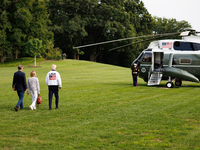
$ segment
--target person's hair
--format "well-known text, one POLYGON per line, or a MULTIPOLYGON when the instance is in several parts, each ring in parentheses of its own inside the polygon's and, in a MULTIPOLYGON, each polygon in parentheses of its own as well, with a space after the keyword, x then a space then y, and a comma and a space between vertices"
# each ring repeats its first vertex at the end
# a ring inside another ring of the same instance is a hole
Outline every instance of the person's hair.
POLYGON ((36 77, 36 72, 35 71, 31 71, 30 74, 31 77, 36 77))
POLYGON ((54 63, 52 66, 53 71, 54 70, 56 69, 56 65, 54 63))
POLYGON ((19 65, 18 68, 18 70, 21 70, 23 67, 23 65, 19 65))

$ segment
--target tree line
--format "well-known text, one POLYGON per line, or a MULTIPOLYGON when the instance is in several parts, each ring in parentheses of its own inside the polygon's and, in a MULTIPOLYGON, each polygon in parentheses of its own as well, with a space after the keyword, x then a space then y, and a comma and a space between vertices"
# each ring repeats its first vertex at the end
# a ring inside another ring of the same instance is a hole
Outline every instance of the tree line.
POLYGON ((47 59, 60 59, 62 54, 67 55, 67 58, 74 59, 81 59, 111 64, 128 67, 138 54, 148 46, 149 42, 146 42, 137 44, 111 51, 112 48, 138 41, 136 40, 129 40, 77 49, 73 48, 79 45, 83 45, 112 40, 159 33, 168 33, 181 31, 184 28, 192 26, 186 21, 178 21, 175 19, 169 19, 156 17, 152 17, 144 6, 143 2, 139 0, 1 0, 0 7, 0 61, 4 62, 5 58, 11 57, 10 59, 27 56, 33 56, 37 57, 41 56, 47 59))

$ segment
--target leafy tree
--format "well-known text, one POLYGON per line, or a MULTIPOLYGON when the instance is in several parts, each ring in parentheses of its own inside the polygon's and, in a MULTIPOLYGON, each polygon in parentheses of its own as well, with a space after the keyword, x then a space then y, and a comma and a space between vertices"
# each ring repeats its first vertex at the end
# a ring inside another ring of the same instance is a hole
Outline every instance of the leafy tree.
POLYGON ((53 59, 60 60, 62 57, 62 50, 58 48, 54 48, 54 45, 52 41, 50 40, 46 42, 44 46, 45 51, 43 55, 42 53, 43 56, 45 53, 45 58, 48 59, 53 59))
POLYGON ((49 51, 48 52, 46 55, 48 57, 46 59, 52 60, 53 59, 58 60, 62 59, 62 51, 58 48, 54 48, 49 51))
MULTIPOLYGON (((129 37, 137 35, 135 33, 135 31, 133 25, 131 24, 129 20, 129 16, 120 5, 108 5, 108 4, 101 1, 101 3, 97 5, 97 8, 91 10, 97 15, 95 15, 91 16, 88 26, 86 26, 86 30, 88 34, 88 36, 82 41, 82 45, 90 43, 94 43, 112 40, 129 37)), ((97 59, 101 59, 100 57, 106 53, 109 49, 120 45, 120 44, 129 42, 131 41, 124 41, 122 42, 114 43, 110 44, 100 45, 94 47, 86 48, 85 53, 89 55, 89 60, 94 61, 97 59)))
MULTIPOLYGON (((181 32, 186 28, 191 28, 191 26, 188 22, 183 20, 181 21, 176 21, 178 20, 171 18, 173 19, 162 18, 153 16, 155 17, 153 17, 155 24, 153 28, 153 33, 156 34, 172 33, 176 33, 181 32)), ((173 35, 175 36, 170 36, 170 38, 174 39, 178 39, 182 38, 178 35, 173 35)), ((166 36, 162 36, 164 37, 160 37, 162 38, 166 38, 166 36)))
POLYGON ((25 33, 29 36, 26 37, 29 39, 33 38, 37 38, 43 41, 44 44, 50 40, 53 41, 53 33, 50 28, 51 22, 49 18, 49 15, 47 11, 47 7, 45 1, 46 0, 34 0, 31 11, 32 17, 30 24, 30 27, 29 27, 27 32, 25 33))
POLYGON ((42 40, 40 40, 36 38, 32 39, 30 39, 26 44, 25 50, 26 48, 26 53, 31 55, 34 56, 34 66, 36 66, 36 59, 37 55, 43 52, 42 40))
POLYGON ((158 17, 154 17, 155 24, 153 28, 153 32, 157 34, 167 33, 171 33, 180 32, 184 30, 186 28, 191 27, 191 26, 188 22, 183 20, 181 21, 176 21, 178 20, 171 18, 173 19, 162 18, 158 17))
POLYGON ((1 5, 0 6, 0 62, 4 62, 4 57, 5 55, 10 53, 11 52, 10 45, 9 47, 10 42, 7 40, 7 36, 6 31, 12 30, 10 29, 12 28, 10 22, 8 21, 8 17, 9 13, 6 10, 6 6, 10 3, 6 1, 3 1, 1 5))
POLYGON ((64 0, 50 0, 48 4, 48 10, 50 14, 50 18, 52 22, 52 26, 51 28, 54 33, 55 45, 56 47, 60 47, 68 56, 74 54, 73 48, 74 46, 79 44, 82 39, 87 35, 85 28, 87 21, 80 15, 85 12, 80 12, 79 8, 82 7, 84 8, 86 6, 84 5, 88 3, 88 0, 84 1, 64 0))
POLYGON ((18 58, 18 55, 23 56, 27 55, 24 49, 26 44, 29 39, 37 38, 41 40, 45 43, 49 40, 53 40, 53 34, 48 27, 51 22, 50 21, 48 17, 47 9, 46 4, 44 0, 19 0, 15 1, 11 0, 3 0, 0 6, 1 17, 0 21, 1 27, 0 27, 2 44, 1 55, 2 58, 9 54, 10 54, 14 55, 12 57, 18 58))
MULTIPOLYGON (((113 0, 101 0, 97 1, 89 0, 81 1, 83 0, 50 0, 48 4, 48 8, 53 26, 52 25, 52 30, 54 33, 55 45, 59 47, 69 56, 75 57, 78 50, 73 50, 74 46, 100 42, 130 37, 141 35, 149 33, 152 33, 152 18, 144 7, 143 3, 138 0, 126 0, 128 1, 120 0, 115 1, 113 0)), ((113 56, 115 57, 120 55, 120 53, 124 53, 125 57, 129 56, 129 61, 131 62, 134 56, 134 52, 132 52, 126 56, 126 51, 133 49, 138 46, 132 46, 123 48, 116 51, 110 52, 108 50, 114 47, 133 42, 133 40, 126 41, 118 42, 115 43, 95 46, 80 49, 85 53, 81 56, 81 59, 87 59, 92 61, 107 62, 109 56, 113 56), (110 55, 110 53, 115 53, 118 55, 110 55)), ((119 65, 123 65, 123 62, 119 60, 121 57, 116 58, 119 65)))

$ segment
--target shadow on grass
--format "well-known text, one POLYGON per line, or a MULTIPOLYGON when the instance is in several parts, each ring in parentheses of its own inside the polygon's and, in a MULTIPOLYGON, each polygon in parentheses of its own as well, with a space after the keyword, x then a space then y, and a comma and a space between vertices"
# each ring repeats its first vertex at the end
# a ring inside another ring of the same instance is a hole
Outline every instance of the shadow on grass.
POLYGON ((193 87, 197 88, 200 87, 200 85, 185 85, 185 84, 181 86, 175 86, 172 88, 167 88, 166 85, 162 84, 160 85, 154 86, 152 87, 164 88, 171 89, 184 88, 189 88, 193 87))
MULTIPOLYGON (((196 88, 200 88, 200 84, 198 85, 193 85, 187 84, 189 85, 185 84, 181 86, 175 86, 172 88, 167 88, 166 85, 167 84, 154 85, 148 86, 147 83, 138 83, 138 87, 142 87, 157 88, 168 89, 172 89, 185 88, 189 88, 193 87, 196 88)), ((101 84, 112 85, 116 85, 121 86, 119 85, 126 86, 130 86, 128 87, 132 86, 133 88, 133 84, 131 83, 126 83, 118 82, 120 83, 114 82, 116 83, 103 83, 101 84)))
POLYGON ((28 66, 26 67, 35 68, 39 68, 43 66, 28 66))
MULTIPOLYGON (((1 106, 0 110, 4 110, 8 111, 6 110, 16 112, 14 108, 16 106, 14 105, 11 106, 11 105, 7 106, 1 106)), ((25 110, 26 111, 31 109, 27 106, 26 106, 22 109, 21 110, 19 106, 18 111, 22 111, 25 110)))
MULTIPOLYGON (((101 83, 99 84, 110 85, 116 85, 121 86, 119 85, 128 86, 132 86, 133 88, 133 84, 131 82, 129 83, 125 82, 127 83, 123 82, 125 83, 119 82, 110 82, 106 83, 101 83)), ((138 86, 148 87, 146 83, 139 83, 138 86)))

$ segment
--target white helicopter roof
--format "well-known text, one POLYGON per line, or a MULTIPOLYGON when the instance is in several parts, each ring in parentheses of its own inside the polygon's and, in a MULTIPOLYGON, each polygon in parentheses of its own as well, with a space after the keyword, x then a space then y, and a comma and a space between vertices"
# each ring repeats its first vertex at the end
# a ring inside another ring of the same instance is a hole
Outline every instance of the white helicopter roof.
POLYGON ((153 49, 168 50, 174 50, 173 46, 174 44, 174 42, 190 42, 200 44, 200 35, 197 34, 200 33, 200 32, 196 32, 194 29, 186 28, 185 31, 180 34, 181 37, 182 35, 182 39, 172 39, 160 40, 154 41, 149 44, 148 49, 153 49))
POLYGON ((182 39, 170 39, 162 40, 154 41, 149 44, 148 49, 159 49, 163 51, 174 50, 174 42, 188 42, 199 43, 200 45, 200 36, 184 36, 186 37, 182 37, 182 39))
POLYGON ((149 44, 148 49, 157 49, 155 48, 159 49, 163 49, 161 50, 168 49, 172 49, 173 47, 173 45, 174 41, 178 41, 180 40, 176 40, 172 39, 174 40, 170 40, 166 39, 168 40, 162 40, 154 41, 149 44))
POLYGON ((184 36, 186 37, 182 37, 182 39, 188 42, 191 42, 200 43, 200 36, 184 36))
POLYGON ((148 49, 152 49, 153 48, 158 47, 158 41, 154 41, 150 43, 148 47, 148 49))

